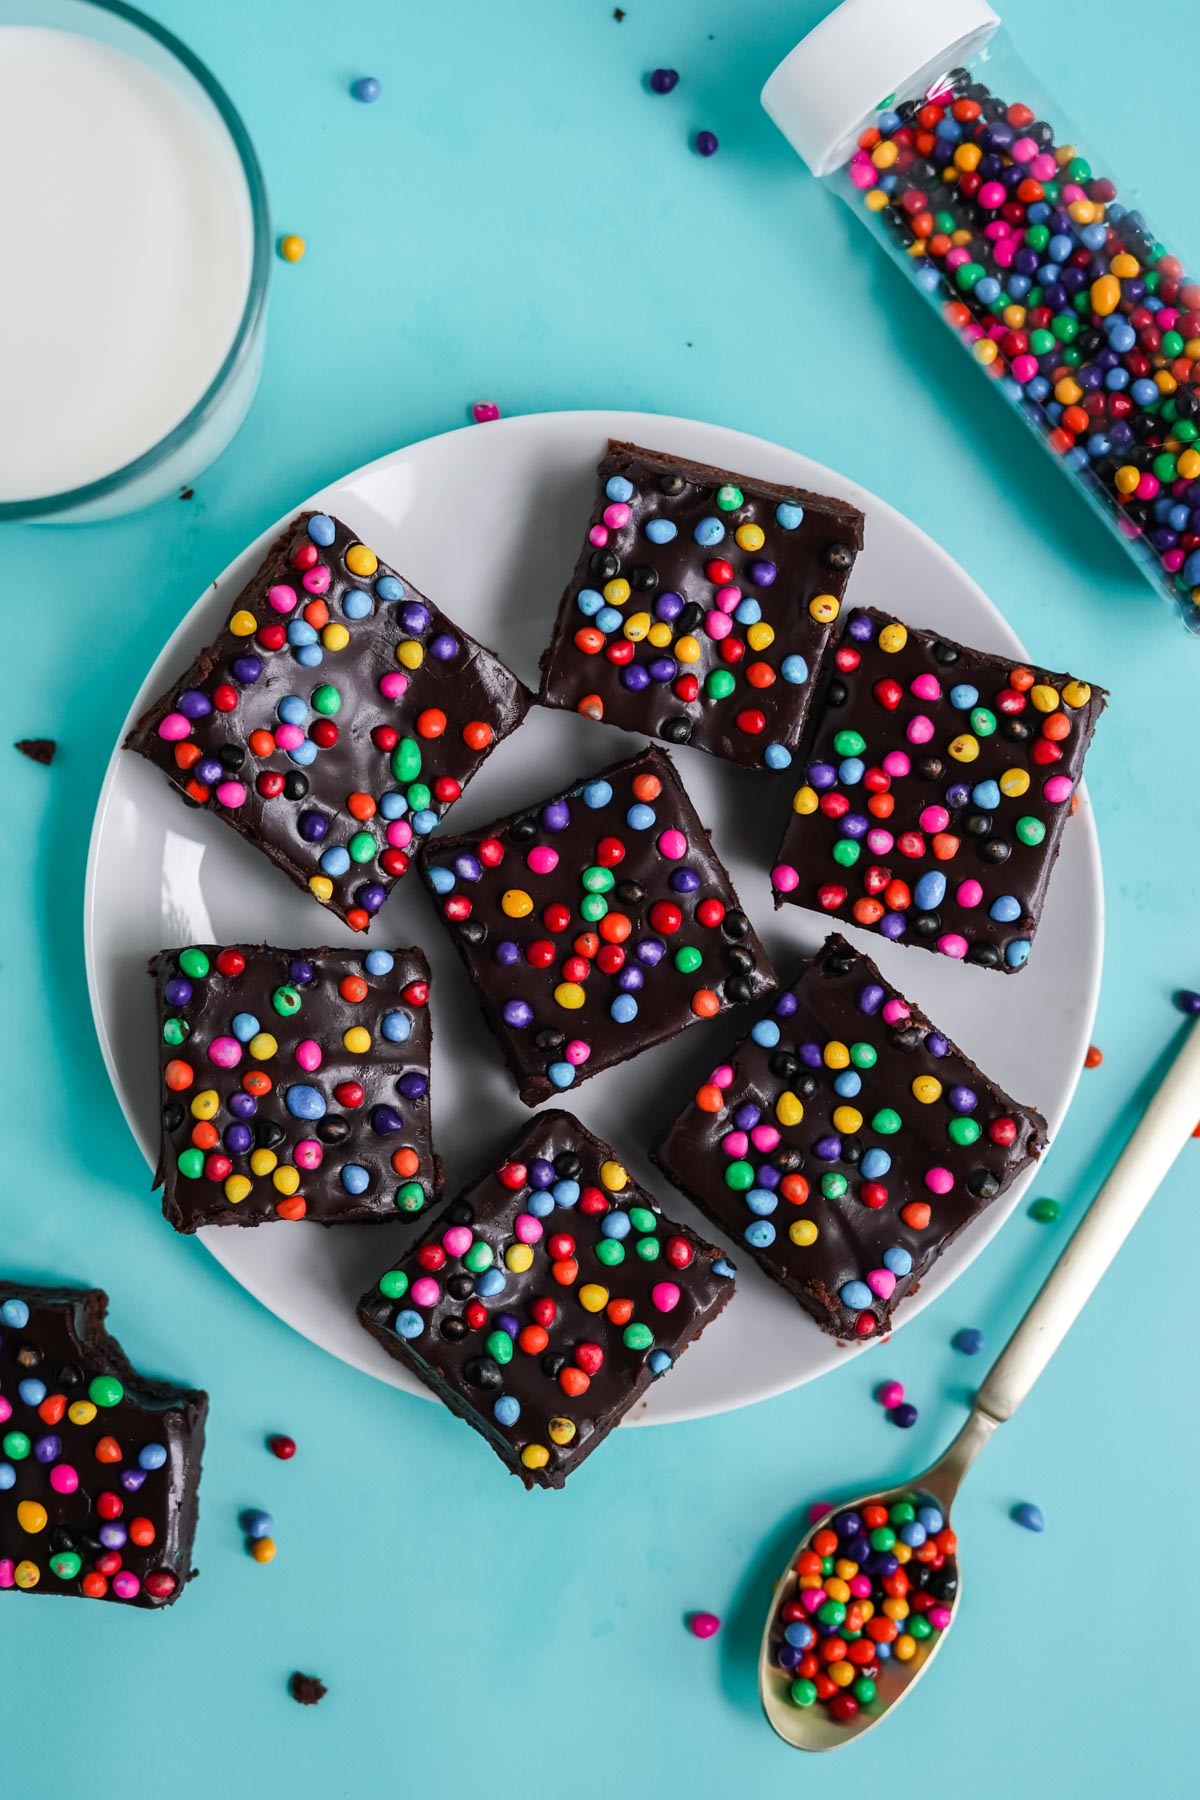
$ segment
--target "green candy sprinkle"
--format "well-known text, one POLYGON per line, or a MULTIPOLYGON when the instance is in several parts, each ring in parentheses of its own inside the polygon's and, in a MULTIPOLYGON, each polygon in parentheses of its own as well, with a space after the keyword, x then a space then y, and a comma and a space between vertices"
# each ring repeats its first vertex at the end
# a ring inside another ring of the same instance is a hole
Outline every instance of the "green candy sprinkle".
POLYGON ((378 842, 370 832, 360 831, 352 836, 347 847, 352 861, 361 864, 371 861, 378 853, 378 842))
POLYGON ((646 1236, 638 1239, 636 1250, 637 1255, 644 1261, 654 1261, 658 1259, 661 1253, 661 1245, 656 1237, 646 1236))
POLYGON ((836 842, 832 851, 833 860, 841 866, 848 868, 857 863, 861 854, 861 848, 858 842, 852 839, 841 839, 836 842))
POLYGON ((333 715, 340 711, 342 702, 340 692, 332 684, 321 684, 312 692, 311 703, 314 710, 326 715, 333 715))
POLYGON ((815 1703, 817 1696, 817 1691, 814 1683, 806 1678, 800 1678, 793 1683, 790 1690, 790 1695, 793 1702, 800 1707, 809 1707, 815 1703))
POLYGON ((420 1211, 425 1204, 426 1198, 424 1190, 419 1182, 412 1181, 404 1184, 397 1190, 394 1198, 396 1206, 404 1212, 413 1213, 420 1211))
POLYGON ((900 1116, 893 1108, 883 1108, 876 1113, 871 1121, 871 1129, 882 1135, 894 1135, 901 1129, 902 1121, 900 1116))
POLYGON ((1053 1199, 1047 1198, 1042 1198, 1033 1202, 1029 1209, 1029 1216, 1037 1222, 1045 1224, 1052 1224, 1057 1222, 1061 1213, 1060 1203, 1053 1199))
POLYGON ((421 811, 426 810, 431 806, 432 796, 430 788, 423 782, 411 782, 407 788, 405 797, 410 809, 414 811, 421 811))
POLYGON ((851 1692, 860 1703, 864 1705, 874 1701, 877 1691, 876 1683, 868 1677, 862 1675, 851 1684, 851 1692))
POLYGON ((89 1384, 88 1393, 90 1399, 97 1407, 110 1408, 119 1404, 125 1395, 122 1383, 116 1377, 109 1375, 101 1375, 93 1378, 89 1384))
POLYGON ((32 1448, 30 1439, 26 1434, 18 1430, 14 1430, 5 1435, 0 1446, 3 1450, 6 1457, 12 1461, 21 1461, 28 1457, 32 1448))
POLYGON ((623 1333, 623 1342, 626 1348, 633 1350, 644 1350, 650 1348, 653 1343, 653 1333, 650 1327, 644 1323, 634 1322, 627 1326, 623 1333))
POLYGON ((997 728, 997 720, 995 714, 987 708, 977 707, 971 710, 969 717, 972 731, 979 737, 988 737, 994 734, 997 728))
MULTIPOLYGON (((1040 251, 1048 245, 1050 235, 1049 228, 1042 223, 1029 227, 1025 234, 1025 243, 1032 249, 1040 251)), ((1033 341, 1031 337, 1031 348, 1033 348, 1033 341)))
POLYGON ((199 1179, 203 1173, 204 1163, 204 1156, 201 1150, 193 1147, 183 1151, 178 1158, 177 1163, 178 1172, 186 1179, 199 1179))
POLYGON ((580 904, 580 913, 584 920, 590 923, 596 923, 608 913, 608 903, 603 894, 595 893, 590 893, 585 895, 580 904))
POLYGON ((163 1029, 163 1038, 166 1043, 173 1046, 177 1046, 183 1043, 189 1034, 191 1028, 186 1021, 178 1018, 171 1018, 165 1021, 163 1029))
POLYGON ((1044 824, 1039 820, 1027 814, 1017 820, 1014 828, 1016 835, 1021 842, 1029 846, 1035 846, 1041 843, 1045 836, 1046 829, 1044 824))
POLYGON ((658 1217, 654 1212, 647 1208, 639 1206, 630 1208, 629 1214, 630 1222, 634 1229, 640 1233, 653 1232, 657 1229, 658 1217))
POLYGON ((617 1240, 608 1238, 601 1238, 595 1247, 595 1255, 602 1264, 608 1267, 614 1267, 623 1262, 625 1255, 624 1245, 617 1240))
POLYGON ((859 1069, 869 1069, 877 1063, 877 1052, 872 1044, 865 1042, 856 1042, 850 1046, 850 1058, 855 1067, 859 1069))
POLYGON ((837 1627, 843 1623, 846 1617, 846 1608, 843 1603, 836 1601, 826 1601, 818 1610, 817 1616, 821 1623, 837 1627))
POLYGON ((890 1552, 894 1547, 896 1540, 896 1533, 888 1526, 876 1527, 871 1531, 869 1540, 873 1549, 882 1553, 890 1552))
POLYGON ((978 282, 984 278, 986 271, 981 263, 969 262, 960 266, 955 272, 955 282, 963 292, 972 290, 978 282))
POLYGON ((693 946, 682 946, 675 954, 674 963, 677 970, 684 974, 694 973, 701 966, 703 959, 701 951, 693 946))
POLYGON ((1054 337, 1062 343, 1072 344, 1080 328, 1080 323, 1079 319, 1061 313, 1055 319, 1051 328, 1054 337))
POLYGON ((716 504, 719 509, 725 511, 733 511, 744 505, 744 497, 742 492, 736 485, 726 484, 719 488, 716 495, 716 504))
POLYGON ((282 1017, 291 1017, 301 1009, 302 999, 297 987, 285 983, 272 993, 272 1004, 275 1011, 282 1017))
POLYGON ((587 892, 593 894, 605 894, 613 888, 615 879, 610 869, 594 864, 585 869, 581 877, 581 883, 587 892))
POLYGON ((422 753, 419 744, 411 737, 404 737, 391 753, 391 771, 395 780, 406 785, 414 781, 420 772, 422 765, 422 753))
POLYGON ((958 1146, 968 1146, 977 1142, 981 1135, 981 1127, 975 1119, 967 1117, 960 1117, 951 1120, 947 1127, 947 1134, 949 1141, 958 1146))
POLYGON ((827 1173, 821 1177, 821 1188, 823 1196, 830 1200, 836 1200, 842 1198, 847 1191, 848 1183, 847 1178, 839 1173, 827 1173))
POLYGON ((81 1557, 76 1552, 60 1552, 50 1558, 49 1565, 54 1575, 63 1580, 69 1580, 74 1578, 79 1574, 81 1567, 81 1557))
POLYGON ((914 1522, 916 1515, 915 1507, 909 1502, 901 1501, 894 1504, 889 1510, 889 1522, 893 1525, 897 1525, 914 1522))
POLYGON ((731 1189, 737 1192, 744 1192, 754 1185, 754 1170, 750 1162, 742 1159, 730 1162, 725 1171, 725 1183, 731 1189))
POLYGON ((710 672, 705 681, 705 696, 715 700, 723 700, 733 693, 736 683, 732 673, 724 668, 710 672))
POLYGON ((409 1285, 409 1278, 403 1270, 396 1269, 386 1272, 379 1281, 379 1292, 389 1299, 399 1299, 407 1292, 409 1285))
POLYGON ((209 957, 199 948, 192 947, 181 951, 178 959, 180 970, 186 975, 193 978, 202 978, 208 975, 210 968, 209 957))
POLYGON ((513 1341, 507 1332, 499 1329, 490 1333, 485 1340, 485 1350, 497 1364, 503 1365, 509 1363, 513 1356, 513 1341))
POLYGON ((844 729, 835 734, 833 748, 840 757, 850 757, 859 756, 866 749, 866 742, 862 735, 854 730, 844 729))
POLYGON ((464 1266, 474 1273, 481 1273, 490 1268, 494 1260, 494 1253, 491 1246, 484 1240, 476 1239, 463 1257, 464 1266))
POLYGON ((925 1617, 918 1615, 914 1617, 910 1616, 905 1622, 906 1628, 911 1636, 918 1640, 924 1640, 932 1635, 933 1628, 925 1617))

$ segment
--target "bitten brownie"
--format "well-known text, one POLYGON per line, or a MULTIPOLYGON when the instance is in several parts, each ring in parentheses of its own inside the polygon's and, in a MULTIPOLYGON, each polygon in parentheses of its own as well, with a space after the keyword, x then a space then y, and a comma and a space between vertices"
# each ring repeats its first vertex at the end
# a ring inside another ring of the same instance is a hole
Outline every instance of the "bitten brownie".
POLYGON ((798 746, 850 570, 863 543, 863 515, 846 503, 612 440, 598 470, 598 494, 579 561, 561 602, 553 639, 544 656, 540 702, 624 728, 688 744, 750 767, 787 768, 798 746))
POLYGON ((894 1314, 956 1235, 1011 1185, 1046 1146, 1046 1123, 1039 1113, 1012 1100, 882 977, 874 964, 835 933, 705 1083, 651 1154, 657 1165, 723 1232, 747 1247, 766 1273, 788 1290, 827 1332, 846 1340, 887 1330, 894 1314))
POLYGON ((232 608, 225 630, 134 726, 125 743, 159 767, 184 799, 211 810, 350 926, 365 931, 408 864, 411 845, 434 827, 493 749, 524 717, 533 697, 508 668, 377 557, 347 526, 322 513, 305 513, 280 536, 232 608))
POLYGON ((419 949, 285 951, 268 946, 203 946, 164 951, 151 961, 158 1005, 163 1142, 156 1182, 163 1184, 163 1215, 181 1233, 207 1225, 251 1225, 306 1218, 325 1225, 388 1220, 418 1212, 441 1194, 441 1163, 432 1151, 429 1102, 431 1038, 428 964, 419 949))
POLYGON ((839 916, 883 936, 1010 973, 1026 963, 1094 727, 1108 697, 1103 689, 1008 658, 980 653, 867 608, 851 614, 816 706, 803 779, 797 787, 772 880, 776 898, 839 916))
POLYGON ((391 1354, 411 1368, 449 1408, 481 1434, 526 1487, 558 1488, 722 1309, 733 1292, 735 1267, 690 1229, 664 1218, 652 1197, 631 1180, 613 1151, 565 1111, 550 1109, 528 1122, 428 1230, 422 1241, 363 1297, 358 1310, 361 1323, 391 1354))
POLYGON ((155 1609, 174 1602, 190 1577, 207 1394, 139 1376, 104 1327, 108 1301, 103 1291, 0 1283, 0 1588, 101 1599, 155 1609))
POLYGON ((527 1105, 533 1105, 774 986, 774 972, 665 750, 652 748, 476 833, 439 838, 422 852, 421 867, 527 1105))

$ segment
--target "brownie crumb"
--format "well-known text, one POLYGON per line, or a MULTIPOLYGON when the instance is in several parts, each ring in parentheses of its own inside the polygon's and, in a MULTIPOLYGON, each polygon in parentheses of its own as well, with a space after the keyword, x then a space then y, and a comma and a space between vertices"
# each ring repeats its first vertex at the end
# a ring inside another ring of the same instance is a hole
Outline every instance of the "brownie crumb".
POLYGON ((46 738, 16 740, 15 748, 29 759, 47 767, 53 762, 57 747, 55 740, 46 738))
POLYGON ((613 17, 616 22, 622 22, 626 15, 625 11, 619 7, 614 9, 613 17))
POLYGON ((315 1705, 325 1696, 328 1690, 325 1684, 315 1676, 294 1672, 289 1679, 289 1691, 293 1699, 303 1706, 315 1705))
POLYGON ((179 498, 184 501, 191 500, 194 496, 194 489, 190 487, 184 487, 180 493, 179 498))

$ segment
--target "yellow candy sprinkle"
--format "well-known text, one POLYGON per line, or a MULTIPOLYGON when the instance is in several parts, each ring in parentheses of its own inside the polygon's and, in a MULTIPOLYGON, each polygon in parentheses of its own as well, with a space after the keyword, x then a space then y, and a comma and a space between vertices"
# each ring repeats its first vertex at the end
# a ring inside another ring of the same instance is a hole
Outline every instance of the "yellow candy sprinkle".
POLYGON ((819 797, 816 791, 808 785, 804 785, 797 790, 793 799, 793 811, 802 815, 810 815, 819 809, 819 797))
POLYGON ((332 622, 322 629, 321 635, 323 646, 332 652, 340 651, 349 643, 350 635, 346 627, 339 622, 332 622))
POLYGON ((1026 308, 1018 304, 1011 304, 1005 308, 1002 316, 1005 324, 1012 330, 1019 330, 1024 326, 1026 319, 1026 308))
POLYGON ((1034 707, 1039 711, 1047 714, 1056 710, 1059 703, 1059 696, 1057 690, 1046 684, 1036 684, 1029 691, 1029 698, 1034 707))
POLYGON ((931 1104, 939 1098, 943 1090, 941 1082, 937 1078, 930 1076, 919 1076, 912 1081, 911 1090, 915 1098, 923 1104, 931 1104))
POLYGON ((232 1174, 226 1180, 224 1186, 225 1197, 230 1204, 238 1204, 248 1196, 252 1188, 252 1184, 249 1178, 242 1174, 232 1174))
POLYGON ((190 1109, 192 1116, 199 1120, 207 1120, 213 1118, 219 1110, 220 1104, 220 1098, 216 1090, 208 1089, 197 1093, 191 1102, 190 1109))
POLYGON ((270 1174, 277 1166, 278 1158, 275 1152, 266 1148, 257 1148, 251 1153, 250 1164, 253 1175, 264 1176, 270 1174))
POLYGON ((625 579, 618 577, 607 582, 602 590, 603 595, 608 604, 615 606, 619 606, 625 603, 629 598, 631 591, 630 585, 625 579))
POLYGON ((559 1006, 567 1010, 577 1010, 585 1004, 585 995, 583 987, 579 984, 574 982, 562 982, 554 988, 554 999, 559 1006))
POLYGON ((840 1106, 834 1109, 832 1120, 835 1130, 844 1135, 850 1135, 858 1131, 863 1123, 863 1114, 852 1106, 840 1106))
POLYGON ((602 1183, 610 1192, 621 1192, 628 1184, 628 1175, 626 1169, 614 1160, 607 1160, 601 1165, 600 1178, 602 1183))
POLYGON ((969 245, 972 241, 972 234, 967 228, 962 228, 951 234, 952 245, 961 246, 969 245))
POLYGON ((669 646, 672 641, 672 631, 670 625, 661 621, 656 621, 651 626, 647 636, 648 643, 653 647, 661 649, 669 646))
POLYGON ((972 352, 976 360, 985 366, 994 362, 999 352, 999 346, 991 339, 985 337, 974 344, 972 352))
POLYGON ((39 1502, 27 1500, 19 1503, 16 1510, 17 1520, 22 1530, 29 1534, 35 1534, 45 1529, 48 1519, 46 1508, 39 1502))
POLYGON ((1115 486, 1120 493, 1128 495, 1133 493, 1139 485, 1141 477, 1139 469, 1132 465, 1123 465, 1116 472, 1113 478, 1115 486))
POLYGON ((835 1574, 841 1581, 846 1582, 852 1579, 859 1572, 859 1565, 850 1559, 840 1558, 835 1561, 834 1570, 835 1574))
POLYGON ((372 1039, 369 1029, 362 1026, 355 1026, 348 1029, 342 1036, 343 1047, 353 1055, 364 1055, 371 1049, 372 1039))
POLYGON ((630 615, 625 621, 623 627, 623 636, 634 643, 646 638, 652 623, 651 615, 646 612, 640 612, 630 615))
POLYGON ((91 1401, 75 1401, 68 1407, 67 1417, 71 1423, 80 1426, 90 1424, 96 1416, 97 1408, 91 1401))
POLYGON ((576 1427, 573 1421, 562 1415, 551 1418, 547 1427, 548 1433, 555 1444, 562 1445, 569 1444, 574 1438, 576 1434, 576 1427))
POLYGON ((982 157, 982 152, 978 144, 968 142, 958 146, 953 153, 953 162, 959 170, 968 172, 973 171, 977 168, 982 157))
POLYGON ((824 1046, 823 1061, 826 1067, 839 1070, 847 1068, 850 1062, 850 1054, 846 1045, 838 1040, 831 1040, 824 1046))
POLYGON ((675 654, 678 661, 688 664, 698 661, 701 655, 701 648, 697 639, 691 635, 683 635, 677 642, 675 648, 675 654))
POLYGON ((761 527, 753 523, 745 523, 737 528, 735 532, 735 541, 740 548, 750 553, 761 549, 765 541, 765 535, 761 527))
POLYGON ((599 1284, 588 1283, 578 1289, 578 1299, 583 1308, 592 1313, 598 1313, 607 1305, 610 1297, 609 1290, 599 1284))
POLYGON ((310 890, 320 903, 326 903, 331 899, 333 892, 333 883, 327 876, 311 876, 308 882, 310 890))
POLYGON ((1135 257, 1127 253, 1119 253, 1110 261, 1110 272, 1121 279, 1131 279, 1137 277, 1140 272, 1140 265, 1135 257))
POLYGON ((1089 200, 1084 199, 1071 202, 1067 209, 1070 217, 1076 224, 1087 225, 1095 222, 1097 211, 1095 203, 1089 200))
POLYGON ((1064 405, 1073 405, 1082 397, 1083 391, 1077 382, 1071 377, 1063 377, 1055 384, 1054 391, 1055 399, 1064 405))
POLYGON ((257 621, 254 615, 243 609, 239 609, 232 616, 229 622, 229 628, 232 634, 239 637, 252 636, 257 630, 257 621))
POLYGON ((900 1598, 889 1598, 882 1603, 882 1611, 884 1615, 897 1621, 906 1618, 909 1614, 909 1607, 907 1602, 900 1598))
POLYGON ((273 1184, 277 1191, 287 1196, 294 1194, 300 1189, 300 1175, 298 1170, 290 1165, 281 1165, 274 1170, 272 1177, 273 1184))
POLYGON ((777 1120, 786 1127, 799 1124, 804 1114, 803 1104, 792 1090, 785 1090, 778 1098, 775 1109, 777 1120))
POLYGON ((273 1539, 269 1537, 263 1537, 253 1541, 250 1547, 251 1555, 255 1561, 261 1564, 267 1564, 274 1560, 278 1549, 273 1539))
POLYGON ((840 603, 834 595, 824 594, 815 597, 809 604, 809 611, 812 618, 821 623, 830 623, 837 618, 840 610, 840 603))
POLYGON ((860 1602, 860 1608, 864 1624, 875 1616, 876 1610, 874 1603, 870 1599, 866 1599, 860 1602))
POLYGON ((368 577, 374 575, 378 567, 378 560, 374 552, 362 543, 354 543, 347 549, 345 556, 345 564, 352 574, 362 577, 368 577))
POLYGON ((1085 706, 1090 700, 1092 691, 1089 684, 1073 680, 1065 685, 1062 691, 1062 699, 1065 705, 1074 709, 1085 706))
POLYGON ((811 1220, 807 1219, 797 1219, 789 1228, 789 1240, 798 1247, 808 1247, 816 1241, 819 1234, 817 1225, 811 1220))
POLYGON ((528 1469, 542 1469, 549 1463, 549 1450, 543 1445, 535 1443, 529 1443, 521 1450, 520 1457, 522 1464, 528 1469))
POLYGON ((896 1554, 898 1562, 904 1564, 908 1562, 912 1555, 912 1550, 910 1546, 899 1540, 893 1547, 893 1553, 896 1554))
POLYGON ((872 161, 877 168, 886 169, 896 162, 899 154, 898 148, 895 143, 885 139, 875 146, 872 152, 872 161))
POLYGON ((889 654, 893 654, 902 650, 906 644, 908 635, 906 627, 898 623, 892 623, 882 628, 880 632, 878 641, 880 649, 889 654))
POLYGON ((265 1061, 274 1056, 278 1048, 278 1043, 274 1036, 268 1032, 259 1032, 250 1041, 248 1046, 249 1054, 257 1061, 265 1061))
POLYGON ((826 1580, 824 1588, 831 1599, 844 1603, 848 1602, 851 1597, 850 1591, 845 1581, 839 1578, 833 1577, 826 1580))
POLYGON ((422 665, 424 658, 424 647, 418 642, 412 639, 403 641, 397 645, 395 654, 398 662, 407 669, 414 670, 422 665))
POLYGON ((37 1586, 40 1579, 40 1569, 37 1564, 27 1559, 18 1563, 14 1572, 14 1580, 19 1589, 30 1590, 37 1586))
POLYGON ((519 889, 505 890, 501 900, 502 910, 506 916, 516 919, 528 916, 533 911, 533 901, 526 891, 519 889))
POLYGON ((971 733, 965 733, 952 740, 948 747, 949 755, 957 761, 968 763, 978 759, 980 749, 978 741, 971 733))
POLYGON ((1115 276, 1108 274, 1100 277, 1092 283, 1090 291, 1092 310, 1103 317, 1112 314, 1119 304, 1121 295, 1120 284, 1115 276))
POLYGON ((840 1687, 848 1687, 856 1677, 856 1671, 854 1665, 845 1660, 837 1660, 828 1665, 827 1672, 830 1679, 840 1687))
POLYGON ((303 238, 295 234, 289 234, 282 237, 279 242, 279 253, 282 259, 291 263, 297 262, 303 258, 306 250, 306 244, 303 238))
POLYGON ((509 1246, 505 1253, 505 1266, 511 1273, 518 1274, 526 1272, 532 1265, 534 1259, 532 1247, 523 1243, 516 1243, 509 1246))
POLYGON ((759 622, 750 626, 747 632, 747 641, 749 648, 757 652, 765 650, 771 646, 775 638, 774 628, 766 622, 759 622))
POLYGON ((873 212, 882 212, 888 203, 888 197, 883 190, 876 188, 871 190, 866 194, 864 203, 867 209, 873 212))
POLYGON ((1002 792, 1006 797, 1015 798, 1022 796, 1028 791, 1030 784, 1030 777, 1027 771, 1019 769, 1010 769, 1000 776, 999 785, 1002 792))
POLYGON ((892 1647, 894 1657, 901 1662, 906 1662, 912 1659, 916 1654, 917 1644, 914 1638, 906 1633, 898 1636, 895 1640, 892 1647))

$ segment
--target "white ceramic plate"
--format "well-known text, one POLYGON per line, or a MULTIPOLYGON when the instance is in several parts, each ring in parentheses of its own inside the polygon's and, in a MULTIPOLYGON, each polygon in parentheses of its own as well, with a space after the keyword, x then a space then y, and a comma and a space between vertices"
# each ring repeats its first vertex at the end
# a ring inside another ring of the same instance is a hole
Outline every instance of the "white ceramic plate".
MULTIPOLYGON (((609 434, 725 468, 850 498, 867 512, 866 544, 847 595, 991 651, 1025 655, 1018 640, 986 596, 940 548, 885 503, 797 452, 722 427, 641 413, 578 412, 517 417, 432 438, 384 457, 304 501, 335 513, 536 687, 537 663, 591 503, 595 465, 609 434)), ((93 828, 85 901, 86 952, 94 1017, 110 1075, 129 1124, 152 1166, 158 1149, 157 1050, 146 958, 163 946, 264 938, 290 948, 358 939, 214 817, 183 807, 154 767, 114 748, 93 828)), ((1016 1097, 1039 1106, 1055 1131, 1076 1087, 1095 1009, 1102 947, 1102 895, 1097 838, 1086 798, 1070 824, 1027 974, 1011 979, 854 932, 900 986, 1016 1097)), ((245 1288, 306 1337, 367 1373, 427 1398, 428 1394, 356 1324, 354 1302, 386 1264, 402 1228, 283 1225, 207 1230, 202 1241, 245 1288)), ((424 946, 434 971, 433 1121, 451 1192, 527 1114, 516 1098, 455 954, 417 877, 397 887, 370 941, 424 946)), ((856 1350, 840 1349, 742 1254, 736 1298, 721 1321, 652 1392, 638 1418, 666 1423, 758 1401, 816 1377, 856 1350)), ((675 752, 681 773, 782 976, 824 937, 824 921, 796 907, 773 914, 768 878, 791 786, 683 748, 675 752)), ((596 1077, 566 1102, 619 1150, 633 1173, 685 1217, 692 1210, 649 1165, 643 1147, 683 1104, 724 1045, 756 1015, 750 1008, 596 1077)), ((453 812, 453 828, 468 828, 541 796, 630 750, 639 740, 562 712, 539 709, 493 756, 453 812)), ((176 629, 147 678, 120 733, 219 630, 234 598, 284 521, 276 521, 208 588, 176 629)), ((910 1319, 969 1266, 1020 1201, 1022 1181, 956 1241, 901 1316, 910 1319)))

